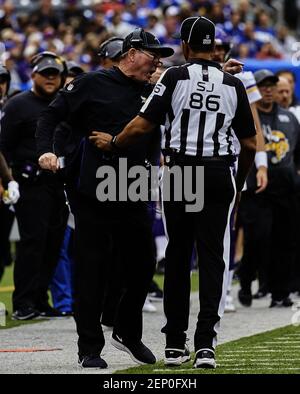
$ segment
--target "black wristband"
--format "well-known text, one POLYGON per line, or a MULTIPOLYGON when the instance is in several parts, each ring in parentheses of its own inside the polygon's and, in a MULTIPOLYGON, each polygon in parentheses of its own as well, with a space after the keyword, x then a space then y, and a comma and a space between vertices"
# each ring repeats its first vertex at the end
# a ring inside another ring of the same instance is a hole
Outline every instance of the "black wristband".
POLYGON ((113 150, 118 151, 120 151, 120 149, 116 144, 117 135, 116 135, 114 136, 113 136, 110 142, 111 147, 112 145, 113 150))

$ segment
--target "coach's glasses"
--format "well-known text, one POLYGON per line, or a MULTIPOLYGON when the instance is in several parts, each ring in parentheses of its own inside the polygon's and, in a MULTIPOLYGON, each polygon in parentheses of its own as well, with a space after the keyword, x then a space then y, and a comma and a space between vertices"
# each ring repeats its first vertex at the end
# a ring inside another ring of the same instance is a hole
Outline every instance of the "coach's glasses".
POLYGON ((141 49, 137 49, 144 54, 150 59, 152 60, 153 64, 157 67, 162 67, 163 65, 163 64, 159 59, 161 58, 156 54, 145 51, 141 49))

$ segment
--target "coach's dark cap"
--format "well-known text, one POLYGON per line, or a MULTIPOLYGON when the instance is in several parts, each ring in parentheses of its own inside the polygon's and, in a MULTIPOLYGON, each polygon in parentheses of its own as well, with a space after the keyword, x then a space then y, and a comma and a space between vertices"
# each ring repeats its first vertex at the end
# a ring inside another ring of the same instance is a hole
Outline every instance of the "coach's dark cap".
POLYGON ((53 57, 47 56, 43 58, 34 66, 33 71, 38 73, 49 69, 54 69, 62 73, 65 71, 63 63, 59 58, 60 57, 55 58, 53 57))
POLYGON ((124 39, 122 38, 113 37, 101 43, 99 50, 98 55, 103 58, 115 59, 122 55, 122 51, 123 43, 124 39))
POLYGON ((68 61, 66 62, 67 68, 68 76, 76 76, 84 72, 83 68, 77 63, 74 61, 68 61))
POLYGON ((259 85, 268 80, 274 83, 275 85, 279 80, 279 79, 272 71, 265 69, 261 69, 263 70, 256 71, 254 74, 254 75, 257 85, 259 85))
POLYGON ((139 28, 125 37, 123 45, 123 53, 128 52, 130 48, 134 48, 147 50, 154 53, 158 53, 162 59, 163 58, 169 57, 174 54, 174 50, 170 47, 166 47, 162 46, 160 42, 154 35, 139 28))
POLYGON ((180 39, 184 42, 190 45, 196 46, 205 50, 209 50, 214 48, 215 34, 215 27, 214 23, 205 17, 200 16, 198 17, 190 17, 184 20, 181 25, 180 33, 175 36, 180 39))

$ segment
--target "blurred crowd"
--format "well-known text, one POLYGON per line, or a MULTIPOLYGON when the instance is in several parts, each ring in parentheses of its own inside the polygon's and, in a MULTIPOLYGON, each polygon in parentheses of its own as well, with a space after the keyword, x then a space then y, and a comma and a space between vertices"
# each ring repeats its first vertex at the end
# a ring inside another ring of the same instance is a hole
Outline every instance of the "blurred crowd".
POLYGON ((297 0, 282 1, 270 0, 253 1, 247 0, 233 1, 225 0, 60 0, 0 0, 0 39, 6 47, 2 51, 2 60, 12 74, 11 91, 25 89, 29 87, 31 70, 28 62, 34 54, 47 50, 62 55, 65 59, 78 62, 85 71, 99 68, 97 56, 99 44, 112 36, 124 37, 138 26, 156 35, 162 43, 174 47, 175 55, 169 60, 167 65, 178 64, 183 61, 178 39, 173 36, 179 29, 180 23, 187 17, 194 15, 205 15, 225 30, 233 43, 232 56, 239 58, 275 59, 290 58, 299 33, 297 0))

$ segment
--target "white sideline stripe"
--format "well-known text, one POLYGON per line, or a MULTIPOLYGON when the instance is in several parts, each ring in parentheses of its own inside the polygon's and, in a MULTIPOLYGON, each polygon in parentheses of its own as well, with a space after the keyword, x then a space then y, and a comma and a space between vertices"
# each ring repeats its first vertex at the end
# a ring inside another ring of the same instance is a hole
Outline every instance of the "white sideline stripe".
POLYGON ((256 350, 256 349, 244 351, 243 350, 237 351, 227 351, 227 353, 235 354, 237 355, 244 353, 253 353, 254 351, 265 352, 273 352, 278 353, 282 351, 280 350, 283 350, 287 347, 285 347, 281 349, 275 349, 277 350, 271 349, 262 349, 256 350))
POLYGON ((278 343, 268 342, 266 346, 260 347, 255 347, 258 349, 268 348, 272 347, 270 345, 274 346, 275 347, 288 348, 286 349, 300 348, 300 342, 299 345, 297 345, 286 343, 278 343))
POLYGON ((246 358, 242 359, 238 358, 239 359, 233 358, 231 359, 219 358, 219 361, 230 362, 235 362, 235 363, 251 361, 249 362, 266 362, 268 361, 269 363, 276 362, 276 363, 281 362, 296 361, 300 361, 300 359, 299 358, 279 359, 278 358, 274 359, 265 359, 267 358, 261 359, 250 359, 246 358))
POLYGON ((298 345, 291 344, 287 344, 277 343, 269 342, 268 344, 260 346, 256 346, 253 350, 260 349, 267 349, 274 346, 274 347, 289 348, 300 348, 300 344, 298 345), (270 346, 271 345, 273 346, 270 346))
POLYGON ((293 333, 289 334, 286 336, 283 337, 292 337, 297 336, 295 337, 300 337, 300 334, 296 333, 293 333))
POLYGON ((271 344, 275 343, 276 344, 299 344, 300 346, 300 341, 283 341, 275 340, 273 341, 268 341, 261 343, 264 344, 271 344))
MULTIPOLYGON (((276 369, 276 367, 272 368, 274 367, 269 367, 259 368, 255 367, 256 370, 272 370, 276 369)), ((244 370, 248 370, 252 369, 251 367, 249 368, 230 368, 230 370, 235 370, 239 371, 244 370)), ((300 370, 300 368, 286 367, 288 368, 283 368, 286 370, 300 370)), ((216 365, 219 366, 221 365, 216 365)))
MULTIPOLYGON (((177 369, 171 368, 173 369, 154 369, 153 372, 188 372, 195 371, 195 372, 201 368, 195 369, 196 368, 184 369, 177 369)), ((248 371, 254 368, 251 367, 247 368, 242 367, 240 368, 228 368, 229 370, 234 371, 248 371)), ((275 367, 271 367, 257 368, 256 366, 255 370, 273 370, 277 368, 275 367)), ((286 368, 283 369, 287 370, 300 370, 300 368, 297 368, 290 367, 286 368)), ((217 363, 217 367, 225 367, 224 365, 218 364, 217 363)))

